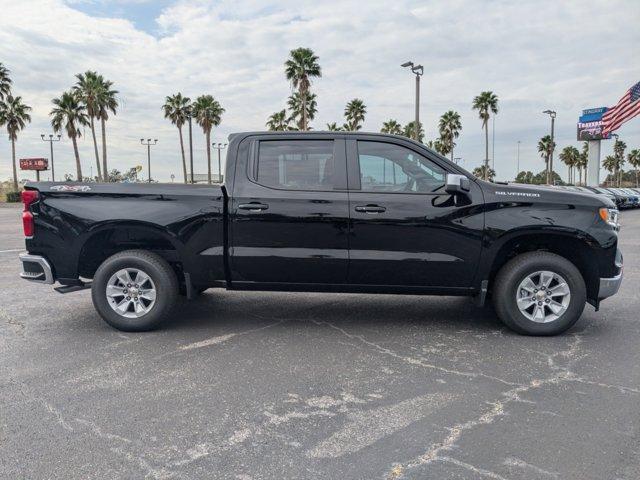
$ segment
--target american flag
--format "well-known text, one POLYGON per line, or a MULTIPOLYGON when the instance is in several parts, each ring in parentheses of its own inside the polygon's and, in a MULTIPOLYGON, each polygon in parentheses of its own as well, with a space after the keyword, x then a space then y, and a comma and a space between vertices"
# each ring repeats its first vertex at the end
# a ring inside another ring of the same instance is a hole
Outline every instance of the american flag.
POLYGON ((606 111, 602 118, 603 124, 603 136, 607 136, 611 132, 617 129, 624 123, 640 113, 640 81, 630 88, 615 106, 606 111))

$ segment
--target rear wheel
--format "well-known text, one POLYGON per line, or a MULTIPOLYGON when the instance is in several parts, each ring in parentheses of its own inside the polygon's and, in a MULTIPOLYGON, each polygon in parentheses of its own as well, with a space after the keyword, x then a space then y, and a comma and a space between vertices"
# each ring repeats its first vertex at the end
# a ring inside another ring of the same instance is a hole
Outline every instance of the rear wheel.
POLYGON ((116 329, 127 331, 146 331, 158 328, 170 313, 175 303, 178 291, 178 285, 175 273, 170 266, 162 257, 150 252, 138 250, 129 250, 114 255, 103 262, 95 273, 92 285, 92 298, 95 308, 104 320, 116 329))
POLYGON ((493 300, 495 309, 500 319, 508 326, 519 333, 530 335, 554 335, 564 332, 576 323, 583 311, 586 301, 586 289, 584 281, 578 269, 564 257, 548 252, 538 251, 519 255, 507 263, 498 273, 493 291, 493 300))

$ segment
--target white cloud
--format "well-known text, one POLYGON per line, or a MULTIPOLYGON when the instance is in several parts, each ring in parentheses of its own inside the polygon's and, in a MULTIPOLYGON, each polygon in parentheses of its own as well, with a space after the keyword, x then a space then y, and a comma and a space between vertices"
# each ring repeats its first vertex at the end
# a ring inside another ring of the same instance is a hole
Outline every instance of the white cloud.
MULTIPOLYGON (((425 65, 421 109, 429 139, 436 135, 437 117, 450 108, 461 112, 464 128, 455 154, 464 158, 468 169, 478 165, 483 155, 483 137, 477 117, 470 107, 473 96, 488 88, 500 96, 500 113, 496 121, 496 166, 500 176, 507 179, 515 173, 516 140, 522 140, 521 167, 539 171, 543 165, 534 145, 548 129, 548 118, 539 112, 550 107, 558 111, 557 130, 558 145, 575 144, 575 122, 582 108, 614 104, 629 86, 640 79, 639 32, 640 8, 636 1, 557 2, 553 1, 503 2, 449 1, 445 2, 379 1, 359 2, 327 1, 235 2, 180 1, 162 11, 157 20, 159 38, 150 35, 125 18, 95 18, 80 12, 78 2, 0 0, 0 59, 12 72, 16 92, 34 107, 32 124, 21 134, 18 145, 19 156, 48 156, 48 145, 40 141, 40 133, 49 133, 50 100, 72 85, 75 74, 93 68, 112 80, 120 92, 121 108, 108 125, 110 164, 121 169, 145 162, 146 152, 138 138, 157 137, 160 143, 152 150, 154 172, 165 180, 181 171, 177 131, 162 118, 160 107, 166 95, 179 91, 192 97, 211 92, 226 108, 221 127, 214 132, 214 139, 221 140, 234 131, 263 129, 268 115, 283 107, 291 90, 283 75, 283 64, 290 49, 308 45, 319 55, 324 74, 312 87, 318 95, 319 112, 313 127, 321 130, 327 122, 341 121, 344 104, 353 97, 363 98, 368 108, 365 130, 377 131, 384 120, 393 117, 404 123, 413 116, 413 78, 398 65, 409 58, 425 65)), ((70 141, 56 145, 57 172, 74 172, 70 141)), ((633 120, 619 131, 631 148, 640 145, 640 120, 633 120)), ((10 175, 10 148, 5 135, 0 140, 0 179, 10 175)), ((197 171, 205 172, 204 139, 199 128, 194 139, 197 171)), ((91 141, 85 137, 81 142, 81 158, 87 173, 93 163, 91 141)), ((117 13, 128 10, 117 0, 117 13)))

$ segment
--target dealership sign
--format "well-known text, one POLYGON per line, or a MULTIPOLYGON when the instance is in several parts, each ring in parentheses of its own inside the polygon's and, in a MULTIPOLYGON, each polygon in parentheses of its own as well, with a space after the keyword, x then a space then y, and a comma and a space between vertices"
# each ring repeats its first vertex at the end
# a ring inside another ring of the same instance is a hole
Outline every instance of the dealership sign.
POLYGON ((577 140, 581 141, 606 139, 610 138, 610 134, 604 135, 602 134, 603 128, 603 123, 602 118, 608 107, 600 107, 598 108, 592 108, 583 110, 582 115, 579 117, 577 125, 577 140))
POLYGON ((19 160, 21 170, 30 170, 43 171, 48 169, 48 159, 44 158, 25 158, 19 160))

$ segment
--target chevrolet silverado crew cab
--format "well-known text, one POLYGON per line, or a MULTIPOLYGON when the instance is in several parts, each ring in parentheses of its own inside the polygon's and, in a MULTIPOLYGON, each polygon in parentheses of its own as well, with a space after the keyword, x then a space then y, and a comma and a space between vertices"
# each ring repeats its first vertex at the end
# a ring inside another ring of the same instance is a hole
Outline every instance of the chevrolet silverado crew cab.
POLYGON ((550 336, 570 328, 579 318, 587 301, 597 309, 601 300, 616 293, 622 280, 622 256, 617 246, 618 212, 607 197, 550 188, 484 182, 421 144, 400 136, 362 133, 255 132, 231 135, 223 185, 52 183, 29 183, 23 193, 23 219, 27 253, 20 255, 23 266, 22 279, 49 284, 58 283, 61 294, 90 287, 95 308, 105 321, 120 330, 141 331, 160 327, 181 294, 191 299, 206 289, 379 293, 474 296, 481 306, 490 297, 500 320, 519 333, 550 336))

